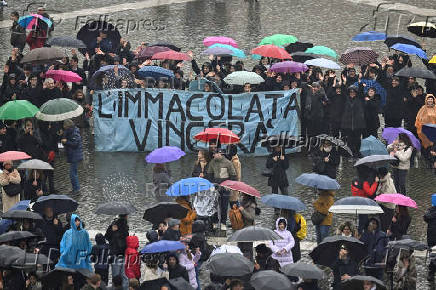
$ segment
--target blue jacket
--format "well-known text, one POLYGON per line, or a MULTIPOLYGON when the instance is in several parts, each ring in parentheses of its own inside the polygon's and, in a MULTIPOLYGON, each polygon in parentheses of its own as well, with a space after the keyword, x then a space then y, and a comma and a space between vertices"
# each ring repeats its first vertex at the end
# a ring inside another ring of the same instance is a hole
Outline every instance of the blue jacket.
POLYGON ((64 145, 65 145, 65 149, 67 156, 67 162, 70 163, 74 163, 82 161, 83 159, 82 140, 79 129, 77 127, 73 127, 68 129, 64 132, 64 138, 68 140, 67 141, 64 145))
POLYGON ((55 267, 61 267, 75 269, 87 269, 91 271, 93 270, 91 266, 89 257, 91 253, 92 247, 88 232, 84 229, 83 230, 82 222, 80 222, 80 227, 81 228, 77 229, 75 223, 75 219, 78 218, 80 219, 78 215, 72 214, 71 218, 70 229, 65 232, 61 241, 60 246, 61 258, 55 267))
MULTIPOLYGON (((366 230, 363 233, 360 239, 367 247, 368 255, 370 258, 366 263, 370 265, 382 262, 385 257, 387 246, 389 240, 385 233, 380 230, 377 224, 377 228, 374 232, 370 232, 366 230)), ((378 224, 378 220, 376 219, 376 220, 378 224)))

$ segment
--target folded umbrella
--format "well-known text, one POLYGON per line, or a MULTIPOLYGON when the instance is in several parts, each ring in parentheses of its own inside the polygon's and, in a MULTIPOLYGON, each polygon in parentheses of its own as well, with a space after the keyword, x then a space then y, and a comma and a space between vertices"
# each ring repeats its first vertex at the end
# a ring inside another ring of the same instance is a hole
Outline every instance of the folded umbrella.
POLYGON ((95 212, 96 214, 115 215, 128 215, 133 213, 136 212, 136 208, 130 204, 122 202, 116 201, 111 201, 106 203, 105 203, 98 206, 95 212))
POLYGON ((277 234, 277 233, 270 229, 257 226, 250 226, 244 228, 240 230, 235 231, 227 240, 229 242, 250 242, 261 241, 280 240, 283 238, 277 234))
POLYGON ((37 107, 30 102, 26 100, 12 100, 14 101, 9 101, 0 107, 0 120, 18 120, 28 118, 33 118, 39 110, 37 107))
POLYGON ((354 167, 358 166, 363 165, 370 167, 374 167, 385 166, 390 162, 397 160, 396 158, 389 155, 369 155, 371 156, 364 157, 358 160, 354 165, 354 167))
POLYGON ((245 58, 246 56, 244 52, 240 49, 233 47, 234 46, 223 44, 217 43, 212 45, 208 48, 212 48, 219 47, 228 49, 232 51, 232 54, 230 55, 240 58, 245 58))
POLYGON ((386 39, 386 34, 383 32, 371 31, 367 31, 369 32, 362 32, 356 35, 352 38, 352 41, 360 42, 365 41, 382 41, 386 39))
POLYGON ((388 247, 396 248, 399 249, 414 250, 423 251, 428 249, 428 245, 425 244, 425 243, 408 238, 402 238, 404 239, 393 241, 388 242, 388 247))
POLYGON ((281 34, 273 34, 275 35, 268 36, 262 39, 260 43, 259 42, 259 46, 264 45, 269 45, 282 46, 293 43, 297 42, 298 40, 295 36, 291 35, 281 34))
POLYGON ((248 195, 260 198, 261 197, 260 192, 251 186, 244 183, 245 182, 238 181, 226 180, 220 184, 220 186, 233 190, 241 192, 248 195))
POLYGON ((223 144, 235 144, 239 143, 240 140, 238 136, 230 130, 226 128, 206 128, 205 130, 195 135, 194 138, 195 140, 208 143, 212 140, 217 140, 218 143, 223 144))
POLYGON ((148 46, 157 46, 164 47, 168 48, 177 52, 180 52, 181 50, 181 48, 173 44, 162 41, 158 41, 158 42, 153 43, 148 46))
POLYGON ((368 65, 377 61, 378 55, 375 51, 368 47, 357 47, 355 48, 350 48, 345 51, 341 56, 339 60, 340 60, 340 62, 346 65, 348 64, 352 64, 360 66, 364 65, 368 65))
POLYGON ((262 197, 261 200, 263 203, 274 208, 287 209, 292 210, 298 212, 306 210, 307 208, 303 202, 296 198, 291 196, 275 194, 270 194, 262 197))
POLYGON ((173 71, 157 66, 144 66, 138 71, 138 75, 143 78, 152 78, 156 79, 163 78, 170 78, 170 79, 175 77, 173 71))
POLYGON ((421 45, 414 39, 408 36, 400 35, 396 36, 388 36, 384 42, 389 48, 395 44, 398 43, 408 44, 421 48, 421 45))
POLYGON ((217 276, 228 277, 228 276, 237 277, 243 276, 252 273, 254 268, 254 264, 249 260, 242 255, 237 253, 217 253, 210 257, 209 260, 205 263, 204 267, 208 269, 212 273, 217 276))
POLYGON ((184 152, 179 148, 175 146, 165 146, 154 150, 149 154, 146 157, 146 161, 149 163, 165 163, 175 161, 186 155, 186 153, 184 152))
POLYGON ((303 173, 295 179, 295 182, 299 183, 299 184, 323 190, 338 190, 340 187, 339 183, 334 179, 331 178, 327 176, 314 173, 303 173))
POLYGON ((291 283, 289 279, 284 275, 275 271, 271 270, 262 270, 264 271, 259 271, 255 273, 251 276, 250 283, 256 290, 285 290, 296 289, 291 283))
POLYGON ((32 50, 25 55, 23 57, 21 61, 22 64, 28 63, 37 64, 48 64, 52 63, 57 60, 60 60, 67 55, 58 48, 50 47, 42 47, 40 48, 36 48, 32 50))
POLYGON ((210 36, 212 37, 207 37, 203 40, 203 44, 206 46, 210 46, 217 43, 223 44, 230 45, 233 47, 238 48, 238 46, 235 40, 231 38, 222 36, 210 36))
POLYGON ((214 256, 216 254, 220 254, 227 253, 243 255, 239 247, 231 245, 223 244, 223 245, 219 247, 214 249, 210 255, 210 257, 214 256))
POLYGON ((324 46, 315 46, 311 48, 308 48, 305 52, 307 53, 320 55, 324 55, 329 56, 335 58, 337 57, 337 53, 332 49, 324 46))
POLYGON ((291 61, 285 61, 277 63, 276 63, 271 66, 270 70, 275 72, 284 73, 304 72, 308 70, 308 69, 307 65, 299 62, 291 61))
POLYGON ((230 56, 234 53, 233 52, 231 49, 223 47, 218 47, 214 46, 216 47, 210 47, 203 51, 202 54, 220 56, 230 56))
POLYGON ((191 61, 191 57, 185 53, 169 50, 167 51, 159 52, 154 54, 152 57, 152 59, 161 60, 174 60, 187 61, 191 61))
POLYGON ((47 273, 44 273, 40 279, 44 286, 47 287, 58 289, 57 287, 61 288, 63 284, 63 281, 65 281, 67 276, 79 273, 78 269, 74 269, 61 267, 55 267, 55 268, 51 270, 47 273))
POLYGON ((388 153, 385 145, 379 140, 375 137, 371 135, 371 136, 368 137, 362 140, 360 149, 360 153, 364 156, 377 155, 388 155, 388 153))
POLYGON ((294 263, 288 264, 282 267, 281 267, 280 271, 286 275, 287 276, 294 276, 302 278, 302 279, 321 280, 324 278, 324 271, 317 267, 316 265, 312 264, 303 263, 299 262, 300 263, 294 263))
POLYGON ((60 70, 49 70, 45 73, 45 77, 54 79, 55 81, 72 82, 78 82, 82 81, 82 77, 81 77, 76 73, 72 71, 60 70))
POLYGON ((329 208, 329 212, 339 214, 378 214, 384 212, 382 208, 378 205, 378 203, 371 199, 363 197, 354 196, 342 198, 337 201, 329 208))
POLYGON ((142 254, 161 253, 174 251, 183 250, 185 249, 185 245, 179 241, 175 241, 161 240, 162 241, 154 242, 145 246, 140 252, 142 254))
POLYGON ((304 51, 300 51, 291 54, 293 62, 294 61, 304 63, 309 60, 315 59, 317 57, 312 54, 305 53, 304 51))
POLYGON ((48 121, 52 122, 57 121, 62 121, 68 119, 74 118, 80 116, 83 112, 83 107, 78 104, 74 101, 66 98, 60 98, 56 99, 50 100, 46 102, 40 107, 40 111, 36 113, 36 118, 43 121, 48 121))
POLYGON ((42 216, 39 214, 38 213, 25 210, 11 210, 11 209, 2 215, 2 219, 17 220, 27 219, 32 220, 42 220, 42 216))
POLYGON ((32 210, 41 214, 44 212, 44 208, 48 207, 53 209, 54 213, 57 214, 73 212, 77 209, 78 203, 73 199, 65 195, 51 194, 47 196, 43 196, 39 197, 32 207, 32 210))
POLYGON ((291 54, 297 52, 304 52, 305 50, 314 46, 313 43, 296 41, 298 42, 292 43, 291 43, 285 47, 285 50, 289 53, 291 54))
POLYGON ((1 235, 0 236, 0 243, 14 242, 16 241, 34 239, 32 238, 38 237, 32 233, 28 231, 10 231, 1 235))
POLYGON ((425 37, 436 38, 436 25, 432 23, 427 21, 422 21, 424 22, 420 22, 409 24, 407 28, 410 32, 416 35, 421 37, 425 37))
POLYGON ((265 57, 269 57, 279 59, 292 59, 292 56, 284 49, 274 45, 268 44, 266 45, 262 45, 251 50, 251 53, 254 54, 260 55, 265 57))
POLYGON ((169 196, 186 196, 194 194, 201 191, 205 191, 211 189, 214 185, 211 183, 206 179, 198 177, 192 177, 190 178, 182 179, 171 185, 171 187, 165 192, 169 196))
POLYGON ((47 42, 47 44, 51 46, 63 47, 74 48, 86 48, 86 44, 81 40, 74 38, 70 36, 57 36, 50 38, 47 42))
POLYGON ((415 55, 422 59, 428 59, 426 52, 420 48, 414 46, 409 44, 395 43, 391 48, 395 50, 403 52, 410 55, 415 55))
POLYGON ((18 169, 27 169, 46 170, 54 170, 54 168, 48 163, 38 159, 31 159, 20 164, 17 168, 18 169))
POLYGON ((150 222, 154 225, 156 225, 168 218, 181 219, 185 218, 188 212, 188 209, 182 206, 176 202, 160 202, 154 205, 153 205, 145 210, 143 218, 144 219, 150 222))
POLYGON ((365 289, 364 286, 364 281, 368 281, 372 282, 376 284, 376 288, 375 289, 379 290, 387 289, 384 283, 381 281, 372 276, 367 276, 355 275, 357 276, 352 276, 352 277, 341 282, 341 288, 344 289, 365 289))
POLYGON ((0 156, 0 162, 8 161, 21 160, 26 159, 30 159, 31 157, 24 152, 18 151, 6 151, 8 152, 1 153, 0 156))
POLYGON ((430 70, 422 68, 408 67, 406 66, 398 71, 394 74, 395 76, 404 77, 413 77, 427 79, 436 79, 436 74, 430 70))
POLYGON ((252 84, 259 84, 265 81, 261 76, 254 72, 242 71, 237 71, 227 75, 224 79, 224 80, 227 84, 234 85, 243 85, 247 83, 252 84))
POLYGON ((417 205, 415 201, 409 197, 401 194, 395 193, 385 193, 387 194, 382 194, 376 197, 375 200, 381 202, 385 202, 394 204, 407 207, 416 208, 417 208, 417 205))
POLYGON ((397 139, 399 134, 402 133, 406 134, 409 138, 412 143, 413 147, 417 149, 419 151, 421 148, 421 144, 420 142, 413 133, 405 129, 400 127, 400 128, 387 127, 386 129, 385 127, 382 133, 382 138, 386 140, 388 144, 389 144, 393 143, 395 139, 397 139))
POLYGON ((436 124, 424 124, 422 127, 422 131, 431 142, 436 142, 436 124))
POLYGON ((306 64, 308 66, 314 66, 328 69, 339 70, 341 67, 335 62, 334 61, 323 58, 316 58, 308 60, 307 60, 303 63, 306 64))

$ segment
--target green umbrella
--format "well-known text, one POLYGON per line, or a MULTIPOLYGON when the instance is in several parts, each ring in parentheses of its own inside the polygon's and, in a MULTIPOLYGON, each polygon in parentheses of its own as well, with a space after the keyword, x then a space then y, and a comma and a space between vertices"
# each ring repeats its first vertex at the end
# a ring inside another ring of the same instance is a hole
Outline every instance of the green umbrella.
POLYGON ((332 49, 324 46, 315 46, 311 48, 309 48, 304 52, 312 54, 325 55, 330 56, 335 58, 337 57, 337 53, 332 49))
POLYGON ((39 111, 37 107, 28 101, 26 100, 13 100, 15 101, 10 101, 6 103, 2 106, 0 108, 0 119, 3 120, 19 120, 21 119, 34 117, 37 112, 39 111))
POLYGON ((66 98, 60 98, 48 101, 40 107, 40 112, 36 113, 36 118, 45 121, 61 121, 79 116, 83 113, 83 108, 78 104, 74 101, 66 98))
POLYGON ((291 35, 279 34, 276 34, 263 38, 259 44, 259 46, 261 45, 265 45, 270 44, 278 46, 282 46, 293 43, 297 42, 298 40, 295 36, 291 35))

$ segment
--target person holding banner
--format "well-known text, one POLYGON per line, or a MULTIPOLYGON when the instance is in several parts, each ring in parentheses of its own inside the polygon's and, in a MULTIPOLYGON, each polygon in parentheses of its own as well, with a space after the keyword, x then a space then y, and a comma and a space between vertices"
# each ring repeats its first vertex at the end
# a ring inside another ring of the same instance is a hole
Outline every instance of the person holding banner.
POLYGON ((272 194, 278 194, 279 188, 282 195, 288 195, 288 189, 289 183, 287 178, 286 171, 289 167, 289 160, 287 156, 283 154, 283 149, 280 145, 276 147, 274 147, 273 152, 269 156, 267 160, 266 167, 271 170, 271 174, 268 180, 268 186, 272 186, 272 194))

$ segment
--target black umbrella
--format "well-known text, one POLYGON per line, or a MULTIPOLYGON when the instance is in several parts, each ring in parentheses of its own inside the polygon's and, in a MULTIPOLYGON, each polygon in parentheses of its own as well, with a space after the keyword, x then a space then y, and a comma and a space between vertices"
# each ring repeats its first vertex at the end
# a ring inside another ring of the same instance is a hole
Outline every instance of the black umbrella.
POLYGON ((19 254, 18 253, 11 256, 11 260, 13 260, 10 266, 14 268, 20 269, 28 271, 34 271, 36 270, 38 265, 48 265, 53 263, 53 261, 47 257, 47 256, 40 253, 37 254, 24 252, 19 254))
POLYGON ((59 37, 54 37, 48 40, 47 44, 51 46, 63 47, 74 48, 86 48, 86 44, 81 40, 74 38, 70 36, 57 36, 59 37))
POLYGON ((250 280, 250 284, 257 290, 286 290, 295 289, 295 286, 293 286, 288 278, 284 275, 275 271, 271 270, 264 270, 254 273, 250 280))
POLYGON ((179 52, 181 51, 181 48, 178 47, 170 43, 158 41, 158 42, 148 45, 151 46, 157 46, 166 47, 172 50, 179 52))
POLYGON ((423 251, 428 249, 428 246, 425 244, 421 242, 408 238, 406 239, 398 240, 394 241, 390 241, 388 244, 389 247, 410 250, 414 250, 423 251))
POLYGON ((161 286, 168 285, 169 285, 169 281, 165 278, 158 278, 160 279, 149 280, 142 282, 140 286, 139 290, 160 290, 161 288, 161 286))
POLYGON ((406 36, 398 35, 400 36, 388 36, 384 42, 389 48, 397 43, 400 43, 413 45, 419 48, 422 48, 420 44, 413 39, 406 36))
POLYGON ((76 273, 78 273, 75 269, 59 267, 56 267, 56 268, 52 270, 47 273, 42 275, 40 279, 44 286, 49 288, 53 288, 60 287, 65 280, 67 276, 72 275, 76 273))
POLYGON ((188 209, 175 202, 160 202, 146 209, 143 218, 148 221, 155 225, 156 225, 163 221, 167 218, 182 219, 188 214, 188 209))
POLYGON ((31 239, 37 237, 37 236, 32 233, 28 231, 10 231, 0 235, 0 243, 12 242, 15 241, 31 239))
POLYGON ((190 283, 183 278, 182 277, 178 277, 178 278, 171 279, 170 278, 169 283, 172 287, 171 288, 175 290, 194 290, 194 289, 190 284, 190 283))
POLYGON ((44 208, 48 207, 52 208, 55 214, 59 214, 64 213, 73 212, 78 208, 78 203, 73 199, 65 195, 61 195, 51 194, 51 195, 39 197, 32 207, 33 211, 43 214, 44 208))
POLYGON ((336 235, 327 237, 309 254, 315 264, 331 267, 335 262, 337 260, 340 248, 343 244, 347 247, 349 255, 356 263, 358 263, 367 256, 367 251, 366 247, 364 243, 355 238, 336 235))
POLYGON ((341 285, 342 289, 353 290, 359 290, 363 289, 364 281, 370 281, 376 284, 376 288, 377 290, 382 289, 386 289, 386 287, 383 282, 371 276, 354 276, 342 282, 341 285))
POLYGON ((24 219, 37 220, 42 220, 42 219, 41 215, 35 212, 33 212, 25 210, 8 210, 2 217, 3 219, 18 220, 24 219))
POLYGON ((136 210, 136 208, 129 204, 121 202, 115 201, 111 201, 106 203, 105 203, 98 206, 95 213, 97 214, 114 215, 128 215, 134 213, 136 210))
POLYGON ((117 50, 120 44, 121 35, 116 27, 111 24, 104 21, 92 21, 94 22, 88 23, 81 28, 77 34, 77 39, 82 40, 86 45, 88 49, 94 46, 94 44, 101 31, 107 34, 107 38, 112 42, 112 47, 113 51, 117 50))
POLYGON ((412 67, 408 67, 406 66, 394 74, 395 76, 404 77, 413 77, 427 79, 436 79, 436 74, 431 71, 427 69, 412 67))
POLYGON ((21 63, 44 64, 50 64, 56 61, 56 60, 60 60, 67 55, 58 48, 48 47, 42 47, 40 48, 36 48, 32 50, 22 57, 21 63))
POLYGON ((238 277, 243 276, 252 273, 254 268, 254 264, 249 260, 242 255, 237 253, 219 253, 210 257, 208 261, 205 263, 205 267, 210 270, 210 272, 218 276, 229 277, 227 276, 238 277))
POLYGON ((315 265, 314 264, 300 263, 294 263, 292 264, 288 264, 282 267, 281 267, 280 271, 286 275, 289 276, 293 276, 300 277, 303 279, 308 279, 319 280, 323 279, 324 275, 324 271, 319 268, 315 265))
POLYGON ((308 60, 315 59, 316 57, 311 54, 310 54, 303 52, 296 52, 291 54, 292 55, 292 59, 293 61, 303 63, 308 60))
POLYGON ((13 256, 26 253, 25 252, 25 251, 18 247, 13 246, 1 245, 0 246, 0 268, 4 268, 8 267, 12 264, 14 260, 13 256))
POLYGON ((424 21, 420 22, 409 24, 407 28, 409 32, 421 37, 425 37, 436 38, 436 25, 428 21, 424 21))
POLYGON ((314 46, 313 43, 309 43, 301 42, 297 41, 297 42, 289 44, 289 45, 285 47, 285 50, 289 53, 291 54, 297 52, 303 52, 307 50, 305 49, 311 48, 314 46))
POLYGON ((246 242, 263 241, 276 240, 280 240, 283 238, 277 234, 277 233, 270 229, 257 226, 250 226, 239 230, 238 230, 231 235, 227 240, 229 242, 246 242))

